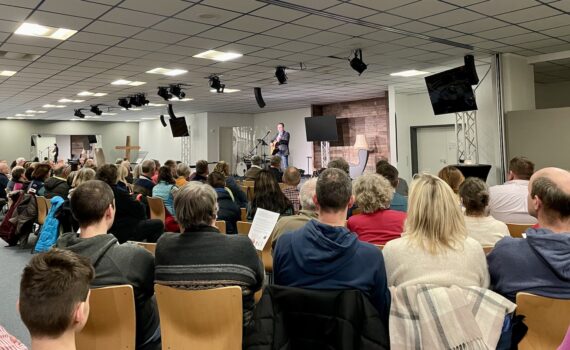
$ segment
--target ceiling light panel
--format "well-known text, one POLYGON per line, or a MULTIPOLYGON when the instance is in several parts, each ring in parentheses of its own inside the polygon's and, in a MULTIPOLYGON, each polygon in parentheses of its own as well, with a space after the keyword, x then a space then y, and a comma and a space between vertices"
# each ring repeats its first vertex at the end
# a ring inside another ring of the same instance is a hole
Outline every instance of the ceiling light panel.
POLYGON ((393 73, 389 74, 392 76, 409 77, 410 77, 428 74, 431 72, 421 71, 417 70, 413 69, 414 70, 409 70, 393 73))
POLYGON ((78 99, 71 99, 63 98, 57 101, 60 103, 81 103, 85 101, 86 100, 78 99))
POLYGON ((138 86, 146 84, 146 82, 138 81, 133 81, 122 79, 121 79, 111 82, 111 85, 125 85, 134 86, 138 86))
POLYGON ((83 91, 79 93, 76 95, 81 96, 91 96, 98 97, 105 96, 108 94, 106 93, 98 93, 87 91, 83 91))
POLYGON ((158 67, 158 68, 153 69, 146 72, 146 73, 153 74, 160 74, 168 76, 175 76, 187 73, 188 72, 187 70, 179 69, 170 69, 158 67))
POLYGON ((16 71, 2 70, 4 71, 0 71, 0 76, 12 76, 17 73, 16 71))
POLYGON ((218 61, 227 61, 231 60, 236 59, 243 56, 243 55, 239 53, 229 52, 224 52, 213 50, 209 50, 193 56, 195 58, 201 58, 213 60, 218 61))
POLYGON ((20 35, 48 38, 52 39, 61 40, 65 40, 73 35, 78 32, 75 30, 64 28, 59 28, 44 26, 38 24, 30 23, 25 22, 16 29, 15 34, 20 35))

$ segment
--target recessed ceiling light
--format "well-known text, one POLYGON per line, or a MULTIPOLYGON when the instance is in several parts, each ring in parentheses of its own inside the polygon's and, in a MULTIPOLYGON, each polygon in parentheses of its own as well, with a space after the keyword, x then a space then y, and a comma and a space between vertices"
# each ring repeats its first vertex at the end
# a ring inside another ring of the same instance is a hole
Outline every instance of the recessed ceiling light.
POLYGON ((414 68, 413 70, 409 70, 393 73, 389 74, 392 76, 411 77, 421 75, 429 74, 430 72, 415 70, 414 68))
POLYGON ((155 120, 159 118, 157 118, 149 117, 140 118, 143 120, 155 120))
POLYGON ((105 96, 108 94, 106 93, 96 93, 88 91, 83 91, 79 93, 76 95, 81 96, 94 96, 96 97, 105 96))
MULTIPOLYGON (((143 109, 141 108, 129 108, 128 111, 140 111, 143 109)), ((127 111, 127 109, 123 108, 119 109, 122 111, 127 111)))
POLYGON ((34 110, 26 110, 25 113, 31 114, 36 113, 38 112, 34 110))
POLYGON ((72 29, 62 28, 49 27, 31 23, 23 23, 15 32, 15 34, 31 36, 48 38, 60 40, 65 40, 73 35, 78 32, 72 29))
POLYGON ((47 111, 40 110, 35 113, 42 114, 47 113, 47 111))
POLYGON ((119 79, 119 80, 114 81, 110 84, 115 85, 125 85, 134 86, 138 86, 146 84, 146 82, 138 81, 131 81, 123 79, 119 79))
POLYGON ((175 76, 187 73, 187 70, 179 69, 171 69, 163 68, 159 67, 148 71, 145 73, 154 74, 160 74, 170 76, 175 76))
POLYGON ((203 52, 193 56, 195 58, 201 58, 213 60, 218 61, 227 61, 235 59, 243 56, 242 54, 238 53, 228 52, 224 52, 212 50, 208 50, 208 51, 203 52))
MULTIPOLYGON (((242 91, 238 89, 234 89, 226 88, 224 89, 224 93, 230 93, 242 91)), ((210 92, 216 93, 217 91, 218 90, 212 89, 211 88, 210 92)))
POLYGON ((31 114, 15 114, 15 117, 32 117, 35 115, 31 114))
POLYGON ((103 117, 96 115, 88 115, 84 117, 86 118, 84 119, 99 119, 103 117))
POLYGON ((103 112, 102 115, 107 116, 113 116, 117 114, 118 113, 107 112, 103 112))
POLYGON ((148 106, 154 107, 158 107, 165 106, 165 104, 149 103, 148 106))
POLYGON ((12 76, 18 72, 16 71, 2 70, 4 71, 0 71, 0 76, 12 76))
POLYGON ((85 101, 86 100, 78 99, 71 99, 63 98, 57 101, 60 103, 81 103, 85 101))
POLYGON ((139 122, 139 120, 125 120, 125 122, 139 122))
POLYGON ((41 107, 46 108, 64 108, 67 106, 65 105, 58 105, 46 104, 41 107))
POLYGON ((173 101, 177 101, 181 102, 192 101, 195 99, 191 98, 187 98, 179 99, 175 97, 174 97, 170 100, 173 101))

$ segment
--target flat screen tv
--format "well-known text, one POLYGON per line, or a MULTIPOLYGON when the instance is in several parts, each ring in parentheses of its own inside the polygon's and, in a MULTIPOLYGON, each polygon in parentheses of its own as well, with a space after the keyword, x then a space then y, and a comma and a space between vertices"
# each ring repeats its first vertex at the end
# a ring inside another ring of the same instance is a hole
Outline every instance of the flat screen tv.
POLYGON ((427 87, 433 110, 435 115, 477 110, 477 106, 474 93, 464 68, 463 66, 426 77, 425 78, 427 87))
POLYGON ((169 121, 173 137, 180 137, 189 136, 188 126, 187 126, 186 122, 185 117, 180 117, 176 118, 170 118, 169 121))
POLYGON ((336 116, 316 116, 314 117, 306 117, 305 120, 306 136, 308 142, 333 141, 337 141, 338 139, 337 125, 336 120, 336 116))

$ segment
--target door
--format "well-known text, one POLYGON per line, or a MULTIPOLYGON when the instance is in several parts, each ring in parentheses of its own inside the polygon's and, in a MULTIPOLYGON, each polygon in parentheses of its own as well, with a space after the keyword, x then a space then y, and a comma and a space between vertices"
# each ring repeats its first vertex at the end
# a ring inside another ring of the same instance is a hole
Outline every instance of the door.
POLYGON ((423 127, 417 128, 417 173, 425 172, 436 175, 440 169, 448 165, 452 165, 457 163, 457 148, 455 130, 453 125, 447 126, 427 127, 423 127))
POLYGON ((235 173, 235 160, 233 156, 233 127, 219 127, 219 160, 224 160, 229 164, 231 173, 235 173))

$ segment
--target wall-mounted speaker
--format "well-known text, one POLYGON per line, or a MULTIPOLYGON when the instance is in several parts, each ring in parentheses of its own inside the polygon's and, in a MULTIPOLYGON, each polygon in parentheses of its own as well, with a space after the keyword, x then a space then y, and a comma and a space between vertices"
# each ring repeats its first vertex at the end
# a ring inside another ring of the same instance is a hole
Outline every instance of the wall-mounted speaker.
POLYGON ((167 127, 167 124, 165 120, 164 115, 160 115, 160 119, 161 123, 163 126, 163 127, 167 127))
POLYGON ((464 58, 465 72, 468 80, 471 85, 476 85, 479 83, 479 79, 477 73, 474 61, 474 56, 472 55, 465 55, 464 58))
POLYGON ((88 140, 89 144, 96 144, 97 142, 97 140, 96 135, 87 135, 88 140))
POLYGON ((260 108, 264 108, 266 105, 266 104, 263 99, 260 87, 255 87, 254 90, 254 92, 256 100, 257 103, 260 108))

